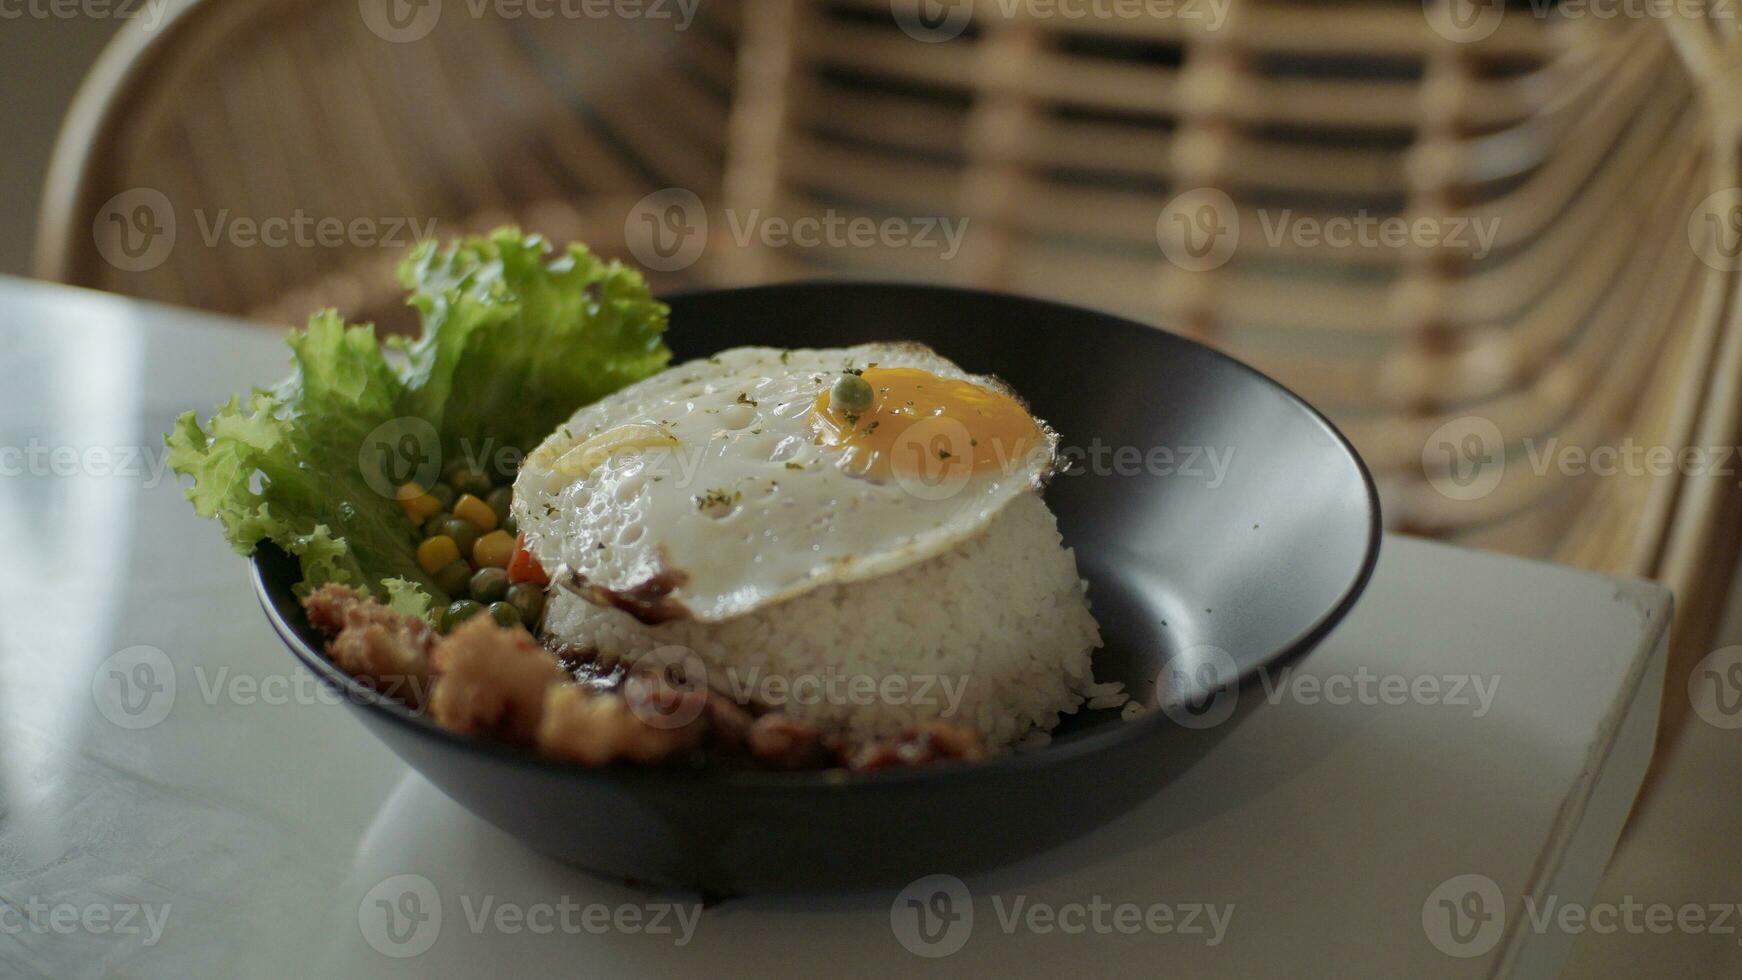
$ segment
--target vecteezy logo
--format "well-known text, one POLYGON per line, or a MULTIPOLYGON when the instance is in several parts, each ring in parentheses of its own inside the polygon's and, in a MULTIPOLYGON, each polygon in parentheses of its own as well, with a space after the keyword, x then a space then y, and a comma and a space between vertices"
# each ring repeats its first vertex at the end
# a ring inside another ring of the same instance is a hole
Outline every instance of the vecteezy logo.
POLYGON ((157 189, 140 187, 128 190, 111 197, 96 213, 92 230, 98 253, 111 265, 122 272, 144 272, 158 267, 168 258, 176 241, 176 219, 174 209, 166 195, 157 189))
POLYGON ((1239 698, 1239 672, 1236 662, 1226 650, 1208 643, 1184 648, 1170 660, 1157 677, 1156 692, 1159 705, 1170 719, 1183 727, 1200 730, 1212 728, 1228 720, 1236 709, 1239 698))
POLYGON ((934 416, 909 426, 897 435, 890 450, 890 463, 897 485, 919 500, 936 501, 952 498, 965 487, 972 476, 975 441, 964 424, 948 416, 934 416))
POLYGON ((365 482, 373 492, 389 499, 397 499, 405 494, 400 488, 411 482, 426 489, 435 483, 441 470, 442 455, 439 435, 432 424, 420 417, 397 417, 381 424, 364 437, 358 453, 358 465, 365 482))
POLYGON ((926 958, 941 958, 957 952, 966 944, 972 933, 974 913, 971 894, 963 881, 953 875, 939 874, 923 877, 909 884, 895 898, 890 911, 891 928, 898 942, 911 953, 926 958))
POLYGON ((92 679, 92 696, 98 711, 110 722, 123 729, 138 730, 155 726, 166 718, 172 709, 176 694, 176 677, 173 664, 160 648, 142 645, 129 647, 112 654, 100 664, 92 679))
POLYGON ((1456 43, 1474 43, 1486 39, 1496 31, 1504 15, 1504 0, 1423 0, 1423 11, 1430 28, 1443 39, 1456 43))
POLYGON ((442 0, 358 0, 360 13, 365 24, 372 33, 388 42, 401 43, 417 41, 429 35, 438 24, 442 11, 442 0))
POLYGON ((973 0, 890 0, 891 12, 897 24, 908 36, 925 43, 938 43, 954 39, 963 33, 971 20, 973 0))
POLYGON ((1697 664, 1689 680, 1689 694, 1694 712, 1705 722, 1719 729, 1732 730, 1742 728, 1742 645, 1734 645, 1721 648, 1710 653, 1697 664))
POLYGON ((709 222, 706 208, 698 195, 688 189, 673 187, 650 193, 639 200, 629 213, 624 226, 625 240, 631 252, 643 266, 662 272, 673 272, 687 268, 699 260, 708 242, 709 222))
POLYGON ((1221 267, 1231 259, 1239 243, 1240 235, 1239 211, 1228 194, 1216 188, 1198 188, 1178 194, 1166 205, 1158 217, 1155 231, 1158 244, 1171 263, 1187 271, 1202 272, 1221 267))
POLYGON ((1424 475, 1438 492, 1452 500, 1469 501, 1485 498, 1501 484, 1506 465, 1505 440, 1498 426, 1488 418, 1465 416, 1446 423, 1435 430, 1424 443, 1421 456, 1424 475))
POLYGON ((1742 188, 1725 188, 1708 195, 1691 213, 1687 229, 1688 239, 1697 256, 1708 266, 1718 271, 1735 271, 1742 268, 1742 188))
POLYGON ((1504 931, 1505 912, 1502 894, 1496 882, 1482 874, 1465 874, 1445 880, 1431 892, 1422 906, 1421 923, 1429 940, 1439 951, 1456 958, 1468 958, 1486 954, 1497 945, 1504 931))
POLYGON ((400 874, 382 881, 364 895, 358 906, 358 920, 361 933, 366 942, 379 953, 392 958, 406 958, 418 956, 430 949, 438 939, 442 921, 442 905, 439 893, 430 879, 418 874, 400 874))
POLYGON ((648 727, 667 730, 680 728, 696 720, 705 708, 705 698, 690 695, 705 694, 708 688, 706 665, 691 649, 678 645, 667 645, 656 648, 639 658, 633 665, 630 682, 636 695, 627 699, 631 712, 648 727))

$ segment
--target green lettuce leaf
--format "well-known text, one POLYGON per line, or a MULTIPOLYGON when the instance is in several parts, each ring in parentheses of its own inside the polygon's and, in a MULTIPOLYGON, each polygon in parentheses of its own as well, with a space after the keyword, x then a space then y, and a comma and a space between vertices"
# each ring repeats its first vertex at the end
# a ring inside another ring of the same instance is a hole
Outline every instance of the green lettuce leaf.
POLYGON ((668 309, 652 298, 641 275, 617 262, 601 262, 579 243, 550 258, 541 240, 500 231, 439 252, 427 243, 400 266, 400 280, 425 325, 422 336, 414 342, 393 342, 409 360, 407 411, 435 423, 447 455, 486 468, 500 449, 523 452, 532 449, 577 408, 663 369, 671 356, 662 339, 668 309))
POLYGON ((398 505, 399 488, 410 481, 429 487, 449 461, 462 459, 482 469, 514 464, 577 408, 663 368, 671 355, 662 340, 668 309, 652 298, 641 275, 617 262, 602 262, 579 244, 554 253, 541 238, 506 229, 439 250, 426 243, 403 263, 399 275, 422 319, 422 335, 412 342, 394 338, 385 352, 370 326, 347 326, 331 310, 313 315, 304 331, 291 333, 292 374, 277 385, 225 403, 203 426, 190 411, 166 435, 171 469, 193 481, 185 493, 199 515, 218 520, 234 550, 249 555, 264 539, 299 557, 304 589, 332 581, 366 588, 403 610, 422 613, 446 598, 415 562, 419 533, 398 505))
POLYGON ((393 417, 404 385, 384 357, 371 327, 347 327, 329 310, 311 317, 306 330, 291 335, 293 374, 271 390, 256 390, 244 404, 233 398, 202 428, 192 412, 182 415, 166 438, 170 468, 194 481, 185 493, 199 515, 219 520, 232 547, 249 555, 260 540, 269 540, 299 557, 307 585, 340 582, 364 587, 390 574, 416 573, 418 582, 427 582, 415 562, 415 531, 390 495, 393 490, 362 450, 372 431, 393 417))
POLYGON ((405 615, 430 619, 432 612, 433 600, 431 595, 418 583, 402 578, 389 578, 382 581, 387 597, 386 605, 392 610, 405 615))

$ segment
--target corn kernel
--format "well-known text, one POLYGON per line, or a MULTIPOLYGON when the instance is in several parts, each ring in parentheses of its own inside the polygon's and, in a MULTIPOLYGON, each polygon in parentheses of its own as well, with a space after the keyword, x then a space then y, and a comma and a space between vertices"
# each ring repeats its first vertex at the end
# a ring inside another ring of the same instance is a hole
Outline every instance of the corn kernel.
POLYGON ((497 530, 481 536, 473 546, 473 560, 480 567, 489 567, 506 568, 513 556, 515 548, 515 539, 504 531, 497 530))
POLYGON ((432 575, 449 564, 460 559, 460 552, 457 544, 449 535, 439 535, 427 539, 420 543, 417 549, 417 556, 420 567, 428 574, 432 575))
POLYGON ((413 524, 421 526, 427 519, 442 510, 440 501, 413 481, 400 487, 397 496, 398 502, 406 516, 413 524))
POLYGON ((466 494, 461 496, 455 504, 453 510, 454 515, 474 525, 481 532, 490 532, 496 529, 498 524, 498 517, 486 502, 471 494, 466 494))

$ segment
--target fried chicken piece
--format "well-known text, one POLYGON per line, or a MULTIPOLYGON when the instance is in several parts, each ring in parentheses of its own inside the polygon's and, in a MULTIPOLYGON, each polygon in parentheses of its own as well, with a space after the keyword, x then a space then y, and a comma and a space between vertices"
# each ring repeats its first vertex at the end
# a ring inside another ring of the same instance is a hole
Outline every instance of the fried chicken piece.
POLYGON ((302 602, 311 624, 331 637, 326 649, 329 658, 342 670, 388 696, 396 697, 415 708, 424 704, 431 685, 430 651, 437 637, 424 619, 400 614, 347 587, 329 583, 313 591, 302 602))
POLYGON ((435 644, 431 659, 437 677, 428 706, 437 723, 454 731, 495 736, 519 744, 532 744, 536 739, 548 689, 572 680, 554 657, 522 628, 503 628, 484 615, 470 619, 435 644))
POLYGON ((637 667, 630 670, 621 688, 621 694, 632 712, 650 726, 658 728, 674 728, 683 726, 705 715, 711 692, 704 688, 693 688, 672 679, 664 670, 650 670, 637 667))
POLYGON ((421 618, 400 614, 347 587, 330 583, 315 590, 302 601, 310 623, 330 637, 326 653, 338 667, 382 692, 428 711, 444 728, 534 746, 545 754, 599 767, 619 761, 651 766, 688 756, 705 747, 731 755, 746 753, 760 767, 783 770, 824 769, 833 761, 859 771, 927 765, 940 760, 976 760, 987 754, 976 730, 945 722, 931 722, 884 741, 843 743, 809 724, 777 710, 757 717, 716 691, 689 688, 664 671, 590 665, 585 673, 542 646, 522 628, 503 628, 487 617, 475 617, 442 638, 421 618))
POLYGON ((861 743, 842 752, 842 762, 854 771, 870 771, 893 767, 917 767, 944 760, 972 761, 985 758, 986 752, 982 738, 975 729, 940 721, 935 721, 904 731, 894 740, 861 743))
POLYGON ((814 726, 781 712, 772 712, 758 717, 750 727, 746 741, 751 752, 758 762, 775 769, 794 770, 821 768, 827 766, 828 754, 821 731, 814 726))
POLYGON ((704 712, 709 722, 715 745, 729 751, 736 751, 746 747, 754 721, 749 712, 723 695, 710 690, 704 712))
POLYGON ((331 583, 318 587, 300 601, 311 624, 324 633, 334 635, 344 628, 346 614, 367 600, 356 591, 346 586, 331 583))
POLYGON ((621 693, 596 693, 574 683, 548 689, 537 734, 537 747, 546 754, 600 767, 620 759, 651 766, 692 752, 701 746, 710 727, 706 718, 698 713, 679 725, 648 724, 621 693))

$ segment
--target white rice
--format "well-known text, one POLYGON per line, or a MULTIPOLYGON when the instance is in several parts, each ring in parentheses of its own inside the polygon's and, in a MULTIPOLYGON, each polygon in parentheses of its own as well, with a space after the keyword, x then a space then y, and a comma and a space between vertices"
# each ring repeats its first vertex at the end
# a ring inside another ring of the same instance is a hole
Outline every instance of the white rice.
POLYGON ((1101 644, 1072 552, 1062 546, 1054 517, 1037 494, 1027 493, 1014 499, 981 536, 904 571, 853 584, 824 586, 791 600, 716 624, 681 619, 651 627, 620 610, 596 605, 563 589, 554 590, 545 630, 553 639, 574 649, 595 651, 603 661, 635 661, 658 649, 661 662, 671 662, 674 646, 692 651, 706 669, 708 686, 736 701, 783 710, 829 731, 858 738, 888 738, 915 724, 939 719, 972 725, 994 749, 1054 728, 1060 713, 1073 713, 1086 701, 1112 708, 1126 700, 1119 684, 1096 684, 1091 673, 1091 652, 1101 644))

